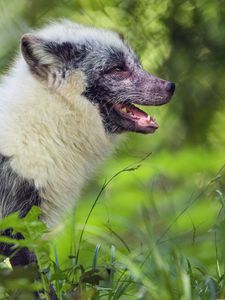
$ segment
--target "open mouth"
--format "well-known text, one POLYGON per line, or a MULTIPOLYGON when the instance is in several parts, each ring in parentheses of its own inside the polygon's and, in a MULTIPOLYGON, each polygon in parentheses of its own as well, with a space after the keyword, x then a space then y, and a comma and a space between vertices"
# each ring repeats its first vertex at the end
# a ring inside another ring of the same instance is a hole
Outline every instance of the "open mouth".
POLYGON ((147 113, 138 108, 132 104, 116 104, 112 106, 114 110, 122 119, 121 121, 120 119, 120 124, 126 130, 130 131, 134 131, 144 133, 152 133, 159 127, 155 119, 147 114, 147 113))

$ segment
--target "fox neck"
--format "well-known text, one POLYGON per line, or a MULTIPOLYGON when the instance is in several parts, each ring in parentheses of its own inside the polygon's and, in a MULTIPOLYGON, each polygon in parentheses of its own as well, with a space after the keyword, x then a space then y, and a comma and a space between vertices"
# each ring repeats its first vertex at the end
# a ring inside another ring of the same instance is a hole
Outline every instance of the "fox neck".
MULTIPOLYGON (((67 86, 64 94, 48 88, 28 73, 26 77, 22 76, 18 77, 16 71, 14 75, 5 79, 4 88, 0 88, 0 100, 1 104, 0 115, 0 153, 11 158, 11 168, 19 175, 34 182, 44 200, 42 206, 45 218, 50 226, 54 225, 61 215, 65 213, 64 209, 71 211, 83 187, 90 175, 112 150, 116 137, 108 135, 105 131, 98 108, 91 103, 84 97, 80 95, 80 90, 75 88, 73 94, 71 86, 67 86), (26 78, 25 82, 20 78, 26 78)), ((82 87, 82 83, 77 83, 82 87)))

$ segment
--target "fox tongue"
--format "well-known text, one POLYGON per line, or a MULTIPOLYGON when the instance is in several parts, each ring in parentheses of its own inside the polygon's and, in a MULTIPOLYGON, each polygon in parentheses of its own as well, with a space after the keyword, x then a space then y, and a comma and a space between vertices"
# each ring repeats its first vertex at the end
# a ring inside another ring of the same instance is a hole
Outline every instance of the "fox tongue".
POLYGON ((130 105, 119 104, 115 105, 116 109, 125 117, 134 121, 139 125, 145 127, 151 127, 158 128, 158 125, 155 119, 140 109, 133 105, 130 105))
POLYGON ((148 115, 147 117, 142 117, 137 119, 137 123, 141 126, 150 126, 156 128, 158 128, 158 124, 156 122, 154 118, 148 115))

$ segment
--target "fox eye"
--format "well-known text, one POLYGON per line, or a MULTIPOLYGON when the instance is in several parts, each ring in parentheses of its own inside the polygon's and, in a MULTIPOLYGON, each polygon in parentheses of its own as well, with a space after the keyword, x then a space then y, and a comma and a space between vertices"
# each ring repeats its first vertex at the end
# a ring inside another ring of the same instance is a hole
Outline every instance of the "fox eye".
POLYGON ((110 70, 113 72, 120 72, 125 71, 125 68, 122 66, 118 66, 113 68, 110 70))

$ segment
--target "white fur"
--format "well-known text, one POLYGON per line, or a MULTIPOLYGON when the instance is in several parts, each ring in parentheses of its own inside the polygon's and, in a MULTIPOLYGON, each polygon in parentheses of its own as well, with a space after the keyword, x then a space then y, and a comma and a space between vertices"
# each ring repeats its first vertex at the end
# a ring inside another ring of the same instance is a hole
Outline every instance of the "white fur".
MULTIPOLYGON (((53 226, 66 211, 71 211, 85 182, 95 168, 111 151, 115 142, 113 137, 105 133, 101 118, 97 108, 81 95, 85 85, 85 78, 81 72, 75 72, 69 74, 64 82, 60 82, 57 88, 51 88, 51 80, 46 84, 37 80, 30 72, 24 60, 21 55, 10 73, 3 81, 0 87, 0 153, 11 158, 11 167, 21 176, 27 179, 34 180, 35 186, 40 190, 44 200, 42 206, 45 215, 45 219, 49 226, 53 226)), ((67 40, 78 39, 78 36, 74 36, 74 30, 79 32, 79 39, 91 36, 102 39, 119 40, 111 33, 105 31, 99 32, 66 22, 48 27, 40 32, 40 36, 55 40, 67 40)))
POLYGON ((67 41, 73 43, 84 43, 87 41, 98 41, 102 44, 115 46, 122 49, 125 53, 129 50, 124 44, 121 39, 118 38, 118 34, 115 32, 99 28, 91 27, 84 26, 79 24, 76 24, 67 20, 63 20, 65 21, 55 23, 53 22, 47 27, 43 29, 38 32, 38 36, 45 39, 53 40, 57 42, 65 42, 67 41))

